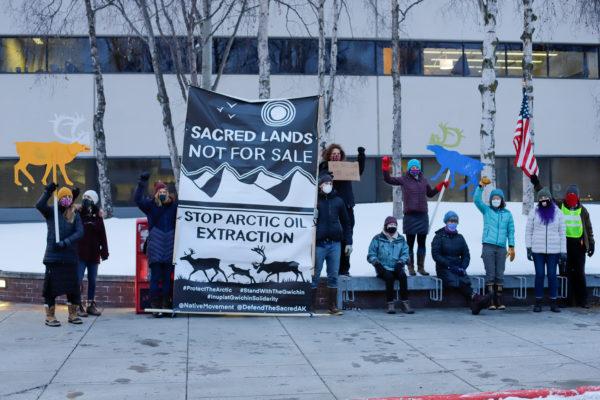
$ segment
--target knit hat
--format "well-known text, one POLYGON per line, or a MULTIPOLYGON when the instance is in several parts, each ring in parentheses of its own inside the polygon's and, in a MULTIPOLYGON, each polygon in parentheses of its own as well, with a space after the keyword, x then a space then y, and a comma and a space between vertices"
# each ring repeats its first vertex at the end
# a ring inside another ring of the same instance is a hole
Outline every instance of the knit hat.
POLYGON ((70 196, 72 197, 73 195, 71 189, 70 189, 67 187, 62 187, 58 190, 57 197, 59 200, 64 197, 70 196))
POLYGON ((537 199, 538 201, 543 197, 547 197, 545 198, 551 199, 552 197, 550 190, 546 187, 543 187, 537 194, 537 199))
POLYGON ((421 170, 421 163, 419 160, 415 159, 412 159, 408 161, 408 170, 410 171, 412 167, 415 167, 421 170))
POLYGON ((396 218, 392 216, 387 216, 384 222, 384 227, 388 226, 389 225, 393 224, 397 226, 398 225, 397 220, 396 218))
POLYGON ((450 220, 453 219, 459 220, 459 218, 456 212, 452 211, 449 211, 444 215, 443 222, 446 223, 450 220))
POLYGON ((93 190, 86 190, 88 191, 84 192, 83 197, 88 197, 92 200, 94 204, 98 204, 99 198, 98 193, 93 190))
POLYGON ((565 194, 573 193, 574 194, 578 197, 579 197, 579 189, 577 185, 576 184, 572 184, 567 187, 565 194))
POLYGON ((156 181, 154 185, 154 193, 156 193, 160 190, 163 189, 167 189, 167 185, 164 182, 160 181, 156 181))
POLYGON ((505 198, 504 193, 502 190, 502 189, 497 188, 491 191, 489 199, 491 200, 494 196, 499 196, 503 201, 505 198))
POLYGON ((332 182, 332 178, 330 174, 329 173, 325 173, 319 176, 318 184, 320 187, 323 183, 327 183, 332 182))

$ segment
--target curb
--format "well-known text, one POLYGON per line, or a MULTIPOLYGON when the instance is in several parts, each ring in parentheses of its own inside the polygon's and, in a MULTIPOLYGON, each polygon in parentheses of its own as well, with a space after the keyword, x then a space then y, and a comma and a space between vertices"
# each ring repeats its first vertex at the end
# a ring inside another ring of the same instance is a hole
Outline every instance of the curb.
POLYGON ((543 389, 521 390, 476 393, 466 394, 428 395, 424 396, 410 396, 369 398, 369 400, 457 400, 461 399, 476 400, 501 400, 509 397, 529 399, 541 398, 545 398, 549 396, 555 396, 570 397, 580 395, 589 392, 600 392, 600 386, 584 386, 574 389, 543 389))

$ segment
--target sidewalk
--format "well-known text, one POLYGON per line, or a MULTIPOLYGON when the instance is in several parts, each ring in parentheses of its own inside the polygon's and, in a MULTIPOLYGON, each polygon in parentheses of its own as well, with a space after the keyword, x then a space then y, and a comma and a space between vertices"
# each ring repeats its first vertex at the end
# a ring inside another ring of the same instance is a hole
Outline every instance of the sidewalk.
MULTIPOLYGON (((79 326, 65 324, 60 328, 45 328, 41 307, 0 303, 0 399, 300 399, 339 399, 446 393, 456 393, 548 387, 569 388, 600 384, 600 310, 566 309, 560 315, 546 311, 536 316, 528 309, 512 309, 505 312, 484 311, 478 318, 463 309, 421 309, 414 315, 387 315, 380 311, 351 311, 340 317, 298 318, 263 318, 180 316, 174 319, 157 320, 145 315, 135 315, 131 310, 109 309, 100 318, 88 318, 79 326)), ((62 306, 57 314, 62 323, 66 321, 66 309, 62 306)))

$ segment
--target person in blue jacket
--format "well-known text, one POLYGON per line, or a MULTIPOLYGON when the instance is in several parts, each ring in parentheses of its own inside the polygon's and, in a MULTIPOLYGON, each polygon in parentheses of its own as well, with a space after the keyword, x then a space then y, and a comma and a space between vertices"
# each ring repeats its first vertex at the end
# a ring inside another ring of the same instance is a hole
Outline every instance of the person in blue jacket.
MULTIPOLYGON (((352 251, 352 226, 343 199, 338 196, 333 188, 333 183, 331 175, 323 172, 318 179, 319 189, 317 207, 315 265, 312 283, 312 290, 313 302, 316 303, 316 291, 324 262, 327 262, 327 292, 328 312, 333 315, 342 315, 337 306, 337 290, 340 258, 342 250, 340 242, 345 241, 344 253, 348 257, 352 251)), ((317 308, 315 303, 312 308, 317 308)))
POLYGON ((395 315, 394 286, 395 281, 399 280, 400 304, 401 310, 409 315, 415 313, 410 306, 408 298, 408 293, 407 276, 404 268, 409 259, 409 249, 406 241, 402 235, 398 233, 397 226, 399 226, 395 217, 390 216, 385 219, 382 232, 373 237, 368 250, 367 261, 375 267, 377 277, 385 281, 386 289, 387 313, 395 315))
POLYGON ((486 273, 486 283, 487 291, 493 295, 493 300, 489 307, 490 310, 505 310, 502 298, 506 258, 510 257, 511 263, 515 257, 515 249, 514 220, 511 212, 507 210, 503 191, 497 188, 491 191, 489 198, 489 205, 484 203, 482 199, 483 188, 491 182, 488 177, 482 176, 474 195, 474 203, 483 215, 484 222, 482 242, 482 257, 486 273))
MULTIPOLYGON (((155 182, 153 197, 148 197, 147 192, 148 181, 150 176, 149 172, 142 172, 134 196, 135 201, 139 209, 147 216, 149 228, 146 251, 150 272, 150 285, 151 307, 157 309, 172 309, 171 292, 171 277, 173 270, 173 253, 175 228, 177 213, 177 201, 174 194, 169 192, 166 184, 160 181, 155 182), (159 285, 162 281, 162 290, 159 292, 159 285)), ((162 313, 154 313, 154 317, 161 317, 162 313)))

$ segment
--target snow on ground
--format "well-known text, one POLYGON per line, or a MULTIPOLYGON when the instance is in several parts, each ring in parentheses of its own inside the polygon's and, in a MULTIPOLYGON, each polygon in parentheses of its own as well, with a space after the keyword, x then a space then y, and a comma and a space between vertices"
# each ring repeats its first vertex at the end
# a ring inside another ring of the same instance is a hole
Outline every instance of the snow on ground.
MULTIPOLYGON (((0 270, 26 272, 44 272, 44 267, 42 262, 46 238, 46 223, 30 223, 0 224, 0 243, 7 244, 7 251, 3 251, 0 261, 0 270)), ((356 223, 354 234, 354 251, 351 257, 351 275, 356 276, 374 276, 374 268, 365 261, 370 241, 374 235, 381 231, 385 217, 391 214, 392 208, 391 203, 358 204, 355 209, 356 223)), ((135 219, 120 219, 114 218, 106 221, 110 258, 101 264, 99 273, 103 275, 135 275, 135 219)), ((473 203, 441 202, 432 229, 434 231, 443 226, 442 218, 446 211, 453 210, 458 213, 460 219, 459 232, 465 236, 471 252, 471 264, 468 270, 469 274, 485 274, 480 256, 481 252, 481 238, 483 218, 473 203)), ((524 239, 526 217, 521 214, 521 203, 508 203, 508 207, 513 214, 515 221, 517 258, 513 263, 507 262, 506 274, 534 274, 533 263, 527 260, 524 239)), ((600 274, 600 257, 597 253, 592 259, 587 259, 586 270, 588 274, 600 274)), ((600 229, 600 205, 586 205, 590 212, 592 224, 596 229, 600 229)), ((427 252, 426 269, 431 273, 435 273, 434 264, 430 254, 430 245, 433 235, 429 235, 427 241, 427 252)), ((433 201, 429 204, 430 214, 436 205, 433 201)))
MULTIPOLYGON (((600 391, 590 391, 585 393, 573 396, 569 396, 569 397, 557 395, 552 395, 545 397, 541 397, 530 399, 533 400, 566 400, 564 399, 573 400, 600 400, 600 391)), ((518 397, 507 397, 503 400, 512 400, 523 399, 518 397)))

